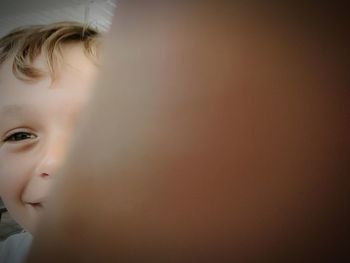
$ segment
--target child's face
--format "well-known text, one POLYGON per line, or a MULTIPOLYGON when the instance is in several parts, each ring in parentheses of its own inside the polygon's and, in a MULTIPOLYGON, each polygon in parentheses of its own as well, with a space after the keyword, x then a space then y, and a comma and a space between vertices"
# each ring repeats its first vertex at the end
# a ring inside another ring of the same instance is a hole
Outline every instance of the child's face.
MULTIPOLYGON (((50 77, 44 78, 34 83, 26 83, 18 79, 13 75, 10 62, 5 62, 0 68, 0 190, 0 194, 12 216, 26 229, 32 232, 35 228, 38 217, 45 207, 45 203, 52 182, 56 175, 57 169, 63 160, 69 139, 74 129, 80 111, 88 98, 89 88, 97 70, 92 62, 85 56, 80 45, 76 44, 64 46, 63 51, 64 62, 57 80, 50 88, 50 77)), ((45 67, 41 55, 34 63, 39 67, 45 67)))

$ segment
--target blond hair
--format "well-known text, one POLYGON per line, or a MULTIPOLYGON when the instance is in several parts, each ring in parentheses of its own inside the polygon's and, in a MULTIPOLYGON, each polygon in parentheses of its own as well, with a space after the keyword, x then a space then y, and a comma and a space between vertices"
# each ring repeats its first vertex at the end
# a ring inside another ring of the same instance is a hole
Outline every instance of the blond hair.
POLYGON ((41 70, 33 66, 34 60, 41 54, 45 56, 45 61, 50 75, 54 80, 56 72, 56 66, 62 54, 61 49, 62 45, 72 43, 82 43, 85 54, 95 62, 98 54, 97 47, 101 36, 98 30, 84 24, 77 22, 67 21, 43 25, 38 25, 16 28, 0 39, 0 67, 8 58, 13 58, 12 71, 17 78, 24 81, 36 80, 47 74, 41 70))

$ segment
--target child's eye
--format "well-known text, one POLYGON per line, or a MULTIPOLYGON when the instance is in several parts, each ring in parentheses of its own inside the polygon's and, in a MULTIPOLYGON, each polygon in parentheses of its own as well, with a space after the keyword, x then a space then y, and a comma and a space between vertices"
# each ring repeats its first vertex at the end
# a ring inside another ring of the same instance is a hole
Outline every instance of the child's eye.
POLYGON ((15 142, 25 140, 31 139, 35 139, 37 136, 31 133, 27 132, 17 132, 15 133, 14 133, 5 138, 4 142, 15 142))

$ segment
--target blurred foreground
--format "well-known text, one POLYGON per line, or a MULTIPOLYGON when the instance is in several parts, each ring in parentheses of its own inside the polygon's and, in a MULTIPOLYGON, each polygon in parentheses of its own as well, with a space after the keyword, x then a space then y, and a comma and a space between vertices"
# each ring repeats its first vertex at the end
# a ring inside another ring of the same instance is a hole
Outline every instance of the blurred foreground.
POLYGON ((52 207, 44 217, 32 250, 29 262, 225 262, 332 262, 349 260, 347 231, 349 224, 349 118, 350 114, 348 17, 340 5, 313 5, 289 3, 270 5, 249 2, 232 4, 228 1, 203 2, 137 1, 120 1, 106 47, 105 64, 91 104, 84 117, 77 137, 51 201, 52 207), (99 217, 90 217, 93 210, 99 217))

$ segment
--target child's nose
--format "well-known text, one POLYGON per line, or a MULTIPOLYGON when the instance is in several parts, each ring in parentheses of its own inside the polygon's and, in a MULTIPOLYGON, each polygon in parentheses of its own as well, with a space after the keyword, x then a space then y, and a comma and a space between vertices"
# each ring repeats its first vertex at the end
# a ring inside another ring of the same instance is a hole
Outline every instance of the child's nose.
POLYGON ((44 177, 49 176, 49 174, 47 173, 42 173, 41 176, 44 177))
POLYGON ((26 202, 36 202, 45 203, 46 200, 51 188, 53 180, 54 179, 58 169, 62 162, 66 150, 66 145, 65 141, 59 140, 61 141, 55 141, 55 143, 47 144, 41 155, 38 163, 30 177, 26 185, 22 198, 26 202))
POLYGON ((36 174, 40 175, 40 177, 46 177, 51 176, 56 173, 56 171, 59 165, 59 159, 54 156, 48 155, 50 156, 46 156, 41 162, 38 168, 38 172, 36 174))
POLYGON ((40 175, 40 177, 46 177, 54 175, 61 164, 64 158, 64 157, 66 150, 66 141, 64 140, 59 140, 47 146, 46 151, 44 151, 43 155, 37 167, 35 175, 40 175))
POLYGON ((64 157, 65 151, 66 153, 67 140, 62 139, 58 140, 53 138, 51 143, 46 143, 45 148, 46 149, 42 149, 42 153, 39 157, 39 161, 36 166, 33 172, 28 181, 22 197, 24 201, 31 202, 45 201, 47 196, 50 191, 53 180, 52 180, 55 176, 59 167, 61 164, 64 157))

